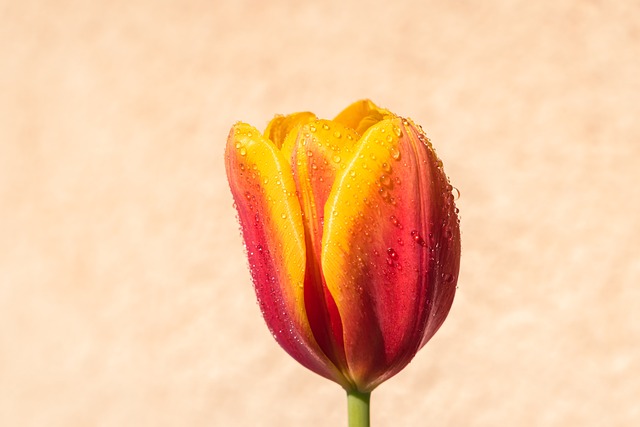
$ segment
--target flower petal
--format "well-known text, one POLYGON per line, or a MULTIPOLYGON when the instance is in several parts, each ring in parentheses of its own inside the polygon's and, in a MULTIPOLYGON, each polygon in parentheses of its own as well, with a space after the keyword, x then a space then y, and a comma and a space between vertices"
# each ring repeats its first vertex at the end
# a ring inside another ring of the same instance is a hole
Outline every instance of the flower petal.
POLYGON ((306 315, 303 284, 306 264, 304 233, 301 210, 296 194, 295 184, 288 163, 274 144, 265 138, 255 128, 240 122, 231 129, 226 148, 226 167, 228 178, 237 208, 257 297, 265 320, 276 340, 296 360, 314 372, 346 386, 348 382, 320 349, 314 338, 306 315))
POLYGON ((345 125, 355 130, 361 135, 371 126, 387 117, 394 116, 390 111, 379 107, 370 100, 366 99, 355 102, 347 107, 335 117, 334 121, 345 125))
POLYGON ((317 120, 301 127, 292 153, 292 168, 298 196, 304 213, 303 220, 307 253, 307 262, 305 280, 305 299, 308 318, 316 340, 324 352, 335 364, 346 372, 346 360, 344 354, 343 335, 340 317, 332 297, 325 285, 320 262, 324 216, 324 207, 337 173, 350 161, 358 136, 355 131, 340 124, 324 120, 317 120))
POLYGON ((334 298, 342 320, 346 356, 351 374, 360 390, 370 390, 397 373, 410 361, 429 334, 433 334, 449 310, 455 290, 455 278, 458 272, 455 251, 459 254, 459 232, 447 180, 432 149, 422 141, 421 133, 410 123, 395 116, 371 126, 364 135, 350 164, 337 178, 326 205, 323 240, 322 267, 328 288, 334 298))
POLYGON ((280 115, 275 116, 269 123, 264 133, 264 136, 273 142, 277 148, 281 149, 284 142, 287 136, 292 134, 295 136, 296 132, 293 132, 295 128, 317 119, 313 113, 309 112, 300 112, 287 115, 286 116, 280 115))

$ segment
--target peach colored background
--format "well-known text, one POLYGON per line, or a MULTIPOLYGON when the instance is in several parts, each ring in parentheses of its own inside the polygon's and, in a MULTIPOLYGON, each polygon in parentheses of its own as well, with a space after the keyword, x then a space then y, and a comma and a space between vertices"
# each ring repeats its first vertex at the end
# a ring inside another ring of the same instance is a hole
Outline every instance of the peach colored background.
POLYGON ((260 1, 0 1, 0 426, 346 426, 345 399, 341 388, 302 369, 276 345, 263 323, 255 302, 223 167, 223 148, 230 124, 241 119, 263 127, 274 114, 308 109, 329 118, 353 100, 366 97, 422 124, 435 144, 454 185, 462 192, 463 262, 456 302, 443 328, 407 369, 374 392, 372 414, 374 426, 633 426, 640 418, 640 219, 640 5, 631 1, 346 2, 260 1))

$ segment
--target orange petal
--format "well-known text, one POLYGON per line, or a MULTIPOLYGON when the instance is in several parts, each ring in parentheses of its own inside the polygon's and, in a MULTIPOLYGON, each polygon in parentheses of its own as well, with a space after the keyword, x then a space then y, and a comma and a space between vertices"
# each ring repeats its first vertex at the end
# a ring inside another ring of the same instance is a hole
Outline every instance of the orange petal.
POLYGON ((231 129, 226 148, 226 171, 238 212, 256 293, 265 321, 279 344, 296 360, 311 370, 344 386, 349 383, 320 349, 313 335, 306 315, 303 286, 306 260, 305 238, 301 210, 296 194, 295 184, 287 161, 273 143, 264 137, 254 128, 240 122, 231 129))
POLYGON ((361 391, 368 391, 398 372, 410 361, 427 337, 436 330, 451 306, 458 269, 459 249, 459 233, 449 186, 433 150, 422 141, 423 136, 412 124, 394 116, 371 126, 364 135, 350 164, 338 175, 326 205, 323 240, 322 267, 327 286, 335 300, 343 325, 345 353, 351 375, 361 391), (447 260, 448 264, 441 265, 442 260, 447 260))
POLYGON ((300 112, 284 116, 279 114, 270 121, 264 133, 264 136, 273 142, 277 148, 281 149, 282 146, 287 136, 291 134, 295 135, 294 129, 302 125, 317 119, 313 113, 307 112, 300 112))
POLYGON ((371 126, 388 117, 394 117, 393 113, 377 106, 371 101, 367 99, 355 102, 338 114, 333 121, 349 127, 355 130, 361 135, 371 126))
POLYGON ((319 345, 336 366, 343 368, 346 374, 346 360, 344 354, 342 328, 339 314, 332 298, 325 285, 320 266, 320 260, 322 237, 322 225, 324 221, 324 208, 337 172, 345 168, 351 159, 358 136, 355 131, 340 124, 324 120, 318 120, 300 127, 292 154, 292 167, 298 195, 304 213, 303 220, 307 253, 307 260, 305 280, 305 300, 308 318, 315 337, 319 345))

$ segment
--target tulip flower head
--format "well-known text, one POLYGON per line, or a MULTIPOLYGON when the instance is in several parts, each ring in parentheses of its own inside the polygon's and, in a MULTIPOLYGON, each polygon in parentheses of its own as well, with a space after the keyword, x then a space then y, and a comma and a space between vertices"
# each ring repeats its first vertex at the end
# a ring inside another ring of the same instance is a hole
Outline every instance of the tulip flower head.
POLYGON ((263 133, 246 123, 236 123, 230 132, 226 149, 226 171, 237 210, 256 294, 265 321, 280 346, 305 367, 339 384, 348 391, 367 393, 403 369, 440 327, 448 314, 455 294, 460 258, 460 230, 452 189, 430 141, 417 124, 365 100, 353 103, 332 120, 323 120, 308 112, 274 117, 263 133))

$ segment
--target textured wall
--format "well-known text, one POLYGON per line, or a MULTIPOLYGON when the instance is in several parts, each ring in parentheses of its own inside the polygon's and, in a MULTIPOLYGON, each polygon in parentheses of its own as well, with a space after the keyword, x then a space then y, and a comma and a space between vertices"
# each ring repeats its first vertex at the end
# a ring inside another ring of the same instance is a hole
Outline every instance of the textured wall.
POLYGON ((276 345, 263 323, 255 302, 223 167, 223 149, 230 124, 241 119, 262 127, 275 114, 308 109, 329 118, 355 99, 366 97, 422 124, 438 149, 453 183, 461 190, 463 253, 460 288, 445 326, 404 371, 372 394, 374 426, 632 426, 640 417, 640 250, 640 159, 640 7, 632 1, 516 2, 428 2, 176 1, 0 1, 0 426, 345 426, 346 404, 341 388, 302 369, 276 345))

